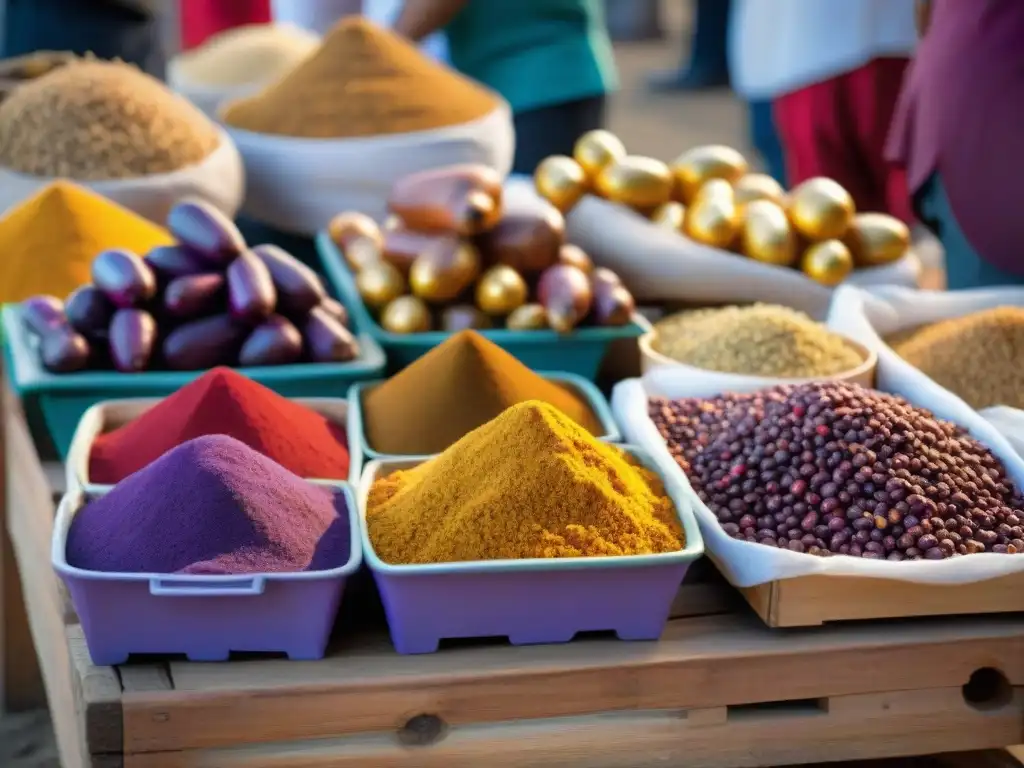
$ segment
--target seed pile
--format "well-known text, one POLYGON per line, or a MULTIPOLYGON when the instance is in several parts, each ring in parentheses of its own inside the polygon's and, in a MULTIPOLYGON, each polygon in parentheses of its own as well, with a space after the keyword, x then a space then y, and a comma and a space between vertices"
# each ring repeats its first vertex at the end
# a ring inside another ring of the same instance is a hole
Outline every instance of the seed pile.
POLYGON ((214 86, 236 86, 254 83, 264 83, 288 71, 313 52, 319 46, 319 37, 305 30, 287 24, 251 24, 228 30, 212 37, 195 49, 181 54, 171 64, 171 70, 182 80, 191 84, 214 86))
POLYGON ((999 405, 1024 409, 1024 307, 1003 306, 920 327, 886 340, 897 354, 942 386, 958 395, 975 409, 999 405))
POLYGON ((1024 498, 996 457, 962 429, 894 396, 844 383, 828 382, 781 386, 751 394, 726 394, 712 399, 650 400, 648 412, 700 497, 732 538, 822 556, 837 554, 889 560, 941 559, 982 552, 1024 553, 1024 498))
POLYGON ((192 105, 163 86, 159 81, 124 63, 82 59, 71 63, 17 88, 0 106, 0 166, 17 172, 46 177, 62 177, 78 180, 122 179, 171 172, 202 161, 216 148, 219 140, 215 126, 192 105))
POLYGON ((256 96, 231 103, 223 115, 227 124, 258 133, 311 138, 361 137, 428 130, 469 122, 491 113, 499 104, 498 96, 473 81, 422 54, 413 44, 359 16, 343 19, 327 36, 314 54, 256 96))
POLYGON ((835 375, 857 367, 862 361, 860 355, 841 338, 802 312, 776 305, 756 304, 681 312, 655 323, 656 333, 655 350, 679 362, 706 370, 778 378, 811 378, 835 375))

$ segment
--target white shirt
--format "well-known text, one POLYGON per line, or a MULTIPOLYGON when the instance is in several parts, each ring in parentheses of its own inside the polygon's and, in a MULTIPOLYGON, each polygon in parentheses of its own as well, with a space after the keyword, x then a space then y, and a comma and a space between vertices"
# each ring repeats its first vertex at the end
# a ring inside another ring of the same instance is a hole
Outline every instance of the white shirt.
POLYGON ((909 56, 915 48, 917 37, 914 19, 914 0, 734 0, 729 35, 730 73, 734 90, 748 100, 770 99, 857 68, 874 58, 885 56, 909 56))
POLYGON ((271 5, 272 19, 278 23, 288 23, 306 29, 319 35, 324 35, 344 16, 360 12, 360 0, 272 0, 271 5))
MULTIPOLYGON (((396 21, 404 4, 404 0, 363 0, 363 12, 366 17, 383 27, 390 28, 396 21)), ((420 43, 420 47, 423 52, 436 59, 444 62, 448 62, 448 55, 447 42, 445 36, 441 31, 428 37, 420 43)))

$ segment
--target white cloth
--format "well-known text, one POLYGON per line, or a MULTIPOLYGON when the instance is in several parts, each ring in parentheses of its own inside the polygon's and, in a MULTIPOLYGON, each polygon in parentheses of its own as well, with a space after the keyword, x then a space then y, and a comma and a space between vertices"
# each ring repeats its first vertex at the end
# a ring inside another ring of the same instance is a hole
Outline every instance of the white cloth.
POLYGON ((914 0, 734 0, 729 35, 729 56, 732 85, 738 94, 749 100, 770 99, 854 69, 877 57, 910 55, 915 48, 917 37, 914 20, 914 0))
POLYGON ((272 0, 271 9, 273 20, 279 23, 289 23, 320 35, 325 34, 341 17, 360 12, 360 0, 272 0))
MULTIPOLYGON (((402 8, 404 0, 363 0, 363 14, 382 27, 390 28, 395 23, 402 8)), ((420 46, 422 51, 436 60, 447 62, 448 58, 447 39, 441 31, 424 39, 420 46)))

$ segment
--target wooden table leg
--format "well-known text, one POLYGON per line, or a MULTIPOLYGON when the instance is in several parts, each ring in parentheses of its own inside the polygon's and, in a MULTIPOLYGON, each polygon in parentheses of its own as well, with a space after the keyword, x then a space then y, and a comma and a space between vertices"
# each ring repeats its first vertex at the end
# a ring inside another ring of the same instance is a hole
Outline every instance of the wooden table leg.
POLYGON ((46 705, 46 698, 37 656, 31 636, 19 573, 7 527, 7 506, 9 502, 7 487, 7 463, 3 408, 0 408, 0 711, 21 711, 46 705))

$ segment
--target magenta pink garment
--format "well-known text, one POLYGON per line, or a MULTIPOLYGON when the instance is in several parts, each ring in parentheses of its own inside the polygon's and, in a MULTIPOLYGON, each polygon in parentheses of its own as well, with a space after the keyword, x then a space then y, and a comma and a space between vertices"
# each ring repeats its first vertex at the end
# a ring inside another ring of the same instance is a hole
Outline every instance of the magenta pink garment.
POLYGON ((907 77, 888 142, 888 157, 906 167, 910 190, 915 193, 934 172, 939 171, 955 215, 966 236, 982 258, 1003 269, 1024 275, 1024 253, 1021 249, 1019 189, 1024 167, 1024 0, 933 0, 930 26, 919 47, 907 77))

